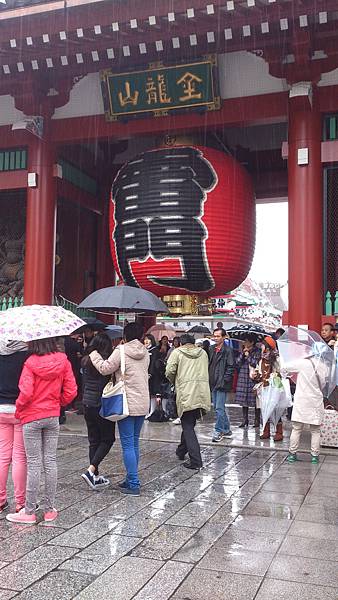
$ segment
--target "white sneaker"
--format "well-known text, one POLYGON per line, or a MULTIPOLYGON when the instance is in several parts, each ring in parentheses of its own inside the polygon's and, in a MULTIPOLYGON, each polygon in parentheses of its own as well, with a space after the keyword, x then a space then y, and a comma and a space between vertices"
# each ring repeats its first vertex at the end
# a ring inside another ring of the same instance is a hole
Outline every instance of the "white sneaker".
POLYGON ((182 419, 178 418, 172 421, 173 426, 174 425, 179 425, 181 424, 181 420, 182 419))
POLYGON ((102 486, 106 486, 110 485, 110 480, 107 478, 103 476, 94 476, 95 487, 102 486))

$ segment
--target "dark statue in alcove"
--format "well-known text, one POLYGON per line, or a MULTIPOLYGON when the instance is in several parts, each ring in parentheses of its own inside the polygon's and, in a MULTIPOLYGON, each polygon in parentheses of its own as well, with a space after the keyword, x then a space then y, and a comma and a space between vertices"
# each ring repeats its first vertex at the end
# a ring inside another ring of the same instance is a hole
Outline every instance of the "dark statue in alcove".
POLYGON ((14 197, 12 194, 0 194, 0 298, 22 296, 24 283, 24 251, 25 229, 25 203, 18 195, 14 197))

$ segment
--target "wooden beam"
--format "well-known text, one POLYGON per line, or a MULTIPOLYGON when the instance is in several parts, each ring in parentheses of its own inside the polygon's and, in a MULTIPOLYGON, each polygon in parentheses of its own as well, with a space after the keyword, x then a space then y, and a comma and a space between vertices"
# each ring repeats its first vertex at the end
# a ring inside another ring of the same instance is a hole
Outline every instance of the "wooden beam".
POLYGON ((287 120, 288 96, 286 92, 257 96, 224 100, 221 109, 216 111, 192 112, 177 114, 173 113, 166 117, 123 120, 115 122, 107 122, 103 115, 57 120, 52 120, 52 138, 54 142, 60 144, 98 139, 126 139, 136 136, 165 134, 170 133, 189 132, 203 129, 212 130, 232 126, 241 126, 265 123, 281 122, 287 120))
POLYGON ((86 209, 102 216, 103 209, 102 202, 98 197, 94 196, 79 188, 75 186, 66 180, 58 179, 57 184, 57 192, 58 198, 62 198, 66 200, 74 203, 81 206, 86 209))
POLYGON ((18 171, 12 171, 0 172, 0 191, 7 190, 12 190, 24 188, 27 188, 27 170, 20 170, 18 171))
MULTIPOLYGON (((214 15, 206 15, 206 0, 181 0, 178 8, 174 9, 172 0, 162 0, 156 3, 151 0, 143 0, 142 3, 117 2, 112 5, 105 2, 92 3, 45 14, 41 13, 31 16, 25 14, 26 8, 18 9, 24 11, 21 18, 3 20, 2 35, 2 50, 9 49, 9 39, 17 39, 17 47, 21 46, 20 40, 24 41, 22 46, 27 50, 26 37, 39 38, 46 33, 51 37, 56 36, 59 42, 59 32, 64 30, 68 34, 76 33, 77 28, 93 31, 95 25, 99 25, 103 28, 108 27, 112 45, 120 43, 122 31, 125 43, 132 44, 135 36, 139 37, 140 33, 137 28, 131 30, 130 19, 136 19, 144 34, 144 42, 155 33, 158 39, 167 38, 178 35, 184 35, 185 30, 189 30, 195 27, 197 35, 200 24, 186 17, 186 11, 192 4, 199 18, 203 10, 203 21, 211 31, 213 26, 218 29, 223 26, 239 28, 245 25, 255 26, 260 25, 263 19, 271 25, 278 22, 282 18, 288 18, 290 22, 298 19, 301 15, 305 14, 310 18, 317 15, 322 10, 329 12, 336 10, 337 6, 337 0, 326 0, 322 7, 318 7, 318 2, 311 0, 306 6, 302 3, 284 3, 278 2, 266 5, 263 16, 260 8, 251 7, 244 15, 236 11, 227 11, 224 7, 224 0, 213 0, 214 15), (149 16, 155 16, 158 20, 158 28, 150 26, 148 20, 149 16), (113 32, 110 25, 115 21, 120 23, 120 32, 113 32), (168 22, 167 15, 171 12, 175 12, 175 21, 168 22)), ((51 39, 49 44, 42 45, 50 50, 56 41, 51 39)), ((4 11, 1 18, 11 11, 4 11)), ((68 43, 66 39, 64 45, 66 51, 68 43)))
MULTIPOLYGON (((103 115, 87 116, 65 119, 52 120, 52 136, 54 142, 61 145, 99 139, 127 139, 131 137, 164 134, 172 132, 193 131, 202 129, 211 130, 219 129, 223 127, 241 127, 267 123, 286 122, 288 113, 288 92, 276 93, 223 100, 221 110, 201 113, 190 112, 158 118, 150 117, 142 119, 132 119, 108 123, 103 115)), ((319 87, 316 91, 321 114, 338 112, 338 85, 328 87, 319 87)), ((2 126, 0 132, 1 148, 24 147, 28 145, 31 134, 26 131, 18 131, 12 132, 10 126, 2 126)))

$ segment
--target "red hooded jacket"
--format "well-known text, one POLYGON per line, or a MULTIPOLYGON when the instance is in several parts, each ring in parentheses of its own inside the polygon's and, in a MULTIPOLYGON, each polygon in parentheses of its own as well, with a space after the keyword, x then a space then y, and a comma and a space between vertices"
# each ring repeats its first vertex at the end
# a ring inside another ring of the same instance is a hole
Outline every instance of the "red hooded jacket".
POLYGON ((15 416, 24 424, 41 419, 60 416, 60 407, 68 405, 77 395, 77 387, 71 366, 65 354, 60 352, 56 352, 41 356, 35 355, 31 355, 24 364, 19 383, 19 387, 20 393, 16 402, 16 411, 15 416))

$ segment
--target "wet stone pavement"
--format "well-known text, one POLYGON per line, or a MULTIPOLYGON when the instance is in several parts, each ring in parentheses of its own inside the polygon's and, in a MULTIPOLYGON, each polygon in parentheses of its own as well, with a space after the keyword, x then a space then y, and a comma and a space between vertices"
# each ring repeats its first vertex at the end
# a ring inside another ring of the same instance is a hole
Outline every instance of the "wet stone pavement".
POLYGON ((237 446, 210 444, 210 422, 198 425, 205 469, 197 473, 184 469, 175 455, 175 444, 165 439, 178 437, 181 429, 168 424, 146 424, 141 445, 141 468, 142 492, 140 497, 123 496, 115 486, 124 476, 118 440, 101 469, 111 480, 111 487, 99 492, 92 492, 80 477, 87 460, 87 440, 81 433, 83 426, 82 417, 70 417, 59 441, 58 461, 59 469, 57 507, 60 512, 56 522, 31 527, 11 525, 0 515, 0 600, 14 598, 22 600, 132 600, 242 600, 338 600, 338 457, 334 450, 323 455, 319 465, 310 465, 309 454, 301 453, 299 462, 291 465, 285 462, 287 454, 284 447, 278 451, 273 445, 261 448, 257 436, 250 429, 242 447, 243 432, 234 426, 234 438, 239 440, 237 446))

